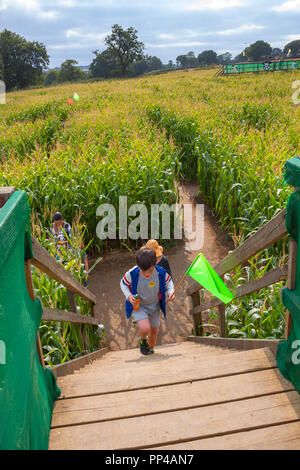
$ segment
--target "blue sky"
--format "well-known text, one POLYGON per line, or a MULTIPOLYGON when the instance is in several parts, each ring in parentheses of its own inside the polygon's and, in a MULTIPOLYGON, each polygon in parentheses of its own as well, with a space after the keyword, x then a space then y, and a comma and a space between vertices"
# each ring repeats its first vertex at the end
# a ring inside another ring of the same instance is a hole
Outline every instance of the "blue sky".
POLYGON ((28 40, 42 42, 46 46, 50 59, 50 66, 57 67, 66 59, 76 59, 80 65, 89 65, 94 57, 92 51, 97 49, 101 51, 105 49, 104 38, 111 32, 111 26, 116 23, 125 28, 132 26, 138 31, 138 37, 145 45, 145 53, 158 56, 165 64, 170 58, 175 62, 177 56, 193 50, 197 56, 202 50, 213 49, 219 54, 228 51, 235 56, 249 44, 259 39, 267 41, 274 47, 282 47, 289 41, 300 38, 300 0, 143 0, 0 0, 0 31, 6 28, 23 36, 28 40))

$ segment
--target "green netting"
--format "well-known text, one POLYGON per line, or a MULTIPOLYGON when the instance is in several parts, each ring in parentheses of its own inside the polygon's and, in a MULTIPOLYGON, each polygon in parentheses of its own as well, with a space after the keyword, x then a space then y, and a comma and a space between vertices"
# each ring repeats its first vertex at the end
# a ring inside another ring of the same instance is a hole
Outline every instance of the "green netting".
POLYGON ((25 276, 24 260, 32 257, 29 210, 25 191, 16 191, 0 211, 0 449, 10 450, 19 449, 47 449, 54 400, 59 396, 60 391, 56 385, 55 377, 50 370, 44 370, 39 362, 36 345, 38 330, 42 314, 42 307, 39 300, 32 301, 28 293, 25 276))
MULTIPOLYGON (((289 311, 292 317, 292 328, 287 340, 280 342, 279 344, 276 358, 279 370, 286 379, 292 382, 299 394, 300 392, 300 249, 298 249, 296 263, 296 278, 295 287, 292 291, 285 287, 282 291, 282 302, 289 311)), ((286 227, 291 237, 296 240, 299 247, 300 237, 300 188, 296 192, 292 193, 287 204, 286 227)), ((293 186, 300 186, 300 179, 299 175, 300 161, 299 157, 294 157, 286 162, 284 169, 286 181, 293 186)))
POLYGON ((296 60, 274 61, 269 61, 258 63, 241 63, 233 65, 224 65, 223 70, 224 74, 232 74, 252 72, 276 71, 281 70, 300 70, 300 60, 294 59, 296 60))

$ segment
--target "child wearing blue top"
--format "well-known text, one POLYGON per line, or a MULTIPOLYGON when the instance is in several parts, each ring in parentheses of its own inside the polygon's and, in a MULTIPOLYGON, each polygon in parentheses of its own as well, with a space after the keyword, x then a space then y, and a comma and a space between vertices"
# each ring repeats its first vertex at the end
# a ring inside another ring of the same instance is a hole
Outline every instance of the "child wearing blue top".
POLYGON ((141 353, 145 355, 154 353, 154 349, 158 334, 160 323, 160 309, 166 318, 166 293, 169 300, 173 301, 175 297, 174 289, 174 285, 171 277, 164 268, 156 265, 156 252, 151 248, 144 247, 137 252, 136 259, 137 266, 128 271, 123 277, 120 284, 122 291, 126 297, 126 301, 125 305, 127 318, 129 318, 132 314, 137 322, 140 336, 139 340, 141 353), (139 310, 133 310, 139 304, 139 310), (139 300, 134 297, 137 293, 139 300))

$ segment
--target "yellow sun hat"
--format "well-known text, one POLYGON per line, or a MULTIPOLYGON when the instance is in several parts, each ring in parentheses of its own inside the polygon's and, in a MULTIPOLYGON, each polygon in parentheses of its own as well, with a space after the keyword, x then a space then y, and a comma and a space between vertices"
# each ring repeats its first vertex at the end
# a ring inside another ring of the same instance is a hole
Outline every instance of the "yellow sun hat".
POLYGON ((157 258, 158 257, 162 256, 163 252, 163 247, 159 245, 157 241, 155 239, 151 239, 146 243, 146 247, 152 248, 156 253, 157 258))

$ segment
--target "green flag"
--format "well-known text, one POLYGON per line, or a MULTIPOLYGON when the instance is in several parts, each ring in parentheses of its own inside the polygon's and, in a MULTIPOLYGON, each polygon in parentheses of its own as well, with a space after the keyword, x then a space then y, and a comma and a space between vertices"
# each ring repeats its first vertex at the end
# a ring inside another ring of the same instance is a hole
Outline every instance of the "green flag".
POLYGON ((198 282, 206 289, 214 295, 220 300, 224 303, 230 302, 234 297, 224 283, 205 258, 203 254, 199 254, 189 268, 186 273, 198 282))
POLYGON ((79 101, 79 97, 80 98, 76 92, 75 91, 73 98, 75 101, 79 101))

